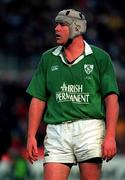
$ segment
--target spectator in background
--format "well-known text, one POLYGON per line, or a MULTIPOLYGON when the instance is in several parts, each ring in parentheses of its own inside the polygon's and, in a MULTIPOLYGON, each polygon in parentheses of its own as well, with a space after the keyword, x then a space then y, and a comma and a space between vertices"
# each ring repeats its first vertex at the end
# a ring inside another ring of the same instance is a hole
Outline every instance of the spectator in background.
POLYGON ((6 123, 5 119, 1 118, 0 119, 0 160, 2 157, 2 155, 6 154, 8 149, 9 149, 9 148, 11 144, 11 132, 9 124, 6 123))

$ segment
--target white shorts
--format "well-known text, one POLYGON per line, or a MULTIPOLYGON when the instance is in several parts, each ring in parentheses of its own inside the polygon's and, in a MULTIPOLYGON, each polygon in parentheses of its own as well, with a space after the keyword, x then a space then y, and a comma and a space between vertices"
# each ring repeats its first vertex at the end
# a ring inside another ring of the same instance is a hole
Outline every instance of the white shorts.
POLYGON ((89 159, 98 157, 102 157, 101 146, 104 139, 105 131, 105 122, 102 120, 93 119, 91 120, 83 120, 75 121, 71 123, 66 123, 55 125, 48 125, 47 128, 47 132, 44 141, 44 163, 54 162, 61 163, 75 163, 84 161, 89 159))

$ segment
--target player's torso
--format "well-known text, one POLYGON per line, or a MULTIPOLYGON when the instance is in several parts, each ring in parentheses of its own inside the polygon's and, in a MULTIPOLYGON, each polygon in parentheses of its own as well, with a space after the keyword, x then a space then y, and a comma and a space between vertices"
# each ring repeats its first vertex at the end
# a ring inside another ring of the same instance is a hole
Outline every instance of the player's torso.
POLYGON ((93 55, 89 55, 91 56, 86 56, 81 59, 80 61, 75 64, 72 64, 64 63, 59 55, 58 57, 55 57, 55 59, 49 62, 49 65, 47 69, 47 77, 46 75, 47 81, 47 88, 50 93, 54 96, 56 101, 59 102, 64 101, 62 102, 69 101, 73 102, 75 101, 82 104, 87 103, 91 100, 91 96, 96 94, 95 93, 99 91, 99 80, 100 82, 99 74, 99 70, 94 58, 93 55))

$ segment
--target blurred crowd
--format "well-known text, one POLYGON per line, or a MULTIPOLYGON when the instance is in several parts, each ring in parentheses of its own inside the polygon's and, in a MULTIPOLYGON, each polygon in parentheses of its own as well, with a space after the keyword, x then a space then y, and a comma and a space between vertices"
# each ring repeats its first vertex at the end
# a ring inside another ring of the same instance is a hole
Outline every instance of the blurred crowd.
MULTIPOLYGON (((124 54, 125 40, 124 29, 125 31, 124 22, 124 11, 116 9, 119 7, 113 7, 114 2, 110 3, 111 0, 101 3, 97 0, 76 0, 70 1, 47 0, 43 2, 42 0, 23 0, 19 1, 15 0, 1 0, 0 7, 0 24, 1 28, 0 33, 0 37, 1 41, 0 46, 0 51, 6 55, 10 55, 17 56, 19 59, 24 60, 28 59, 28 57, 34 56, 49 48, 53 47, 55 45, 54 26, 54 18, 57 12, 62 9, 67 8, 73 7, 83 12, 86 16, 88 23, 88 30, 86 34, 86 40, 97 45, 98 45, 111 53, 113 59, 122 69, 123 65, 125 68, 124 54)), ((120 78, 123 78, 122 75, 119 74, 120 78)))
MULTIPOLYGON (((0 42, 0 71, 2 71, 2 67, 4 67, 5 75, 11 76, 7 71, 8 64, 12 67, 17 67, 13 70, 19 70, 23 71, 25 69, 34 70, 41 54, 46 50, 54 46, 55 46, 54 23, 54 18, 58 11, 67 8, 74 8, 83 12, 86 16, 88 29, 85 35, 85 40, 102 48, 109 52, 112 58, 117 76, 120 93, 119 101, 120 103, 120 112, 117 130, 118 154, 125 154, 125 109, 124 111, 125 103, 125 32, 125 16, 124 7, 121 0, 117 4, 112 0, 98 1, 100 0, 65 0, 61 1, 55 0, 48 0, 44 1, 40 0, 1 0, 0 3, 0 42)), ((27 86, 31 76, 27 74, 21 78, 24 80, 20 81, 20 75, 17 76, 18 81, 7 82, 4 80, 4 76, 0 77, 1 82, 0 83, 0 127, 4 127, 5 131, 5 135, 0 137, 6 143, 4 150, 9 148, 9 153, 12 155, 15 151, 24 150, 26 137, 28 109, 30 98, 25 92, 27 86), (11 139, 5 141, 6 135, 11 139)), ((38 132, 38 146, 42 145, 46 127, 44 123, 42 123, 38 132)))

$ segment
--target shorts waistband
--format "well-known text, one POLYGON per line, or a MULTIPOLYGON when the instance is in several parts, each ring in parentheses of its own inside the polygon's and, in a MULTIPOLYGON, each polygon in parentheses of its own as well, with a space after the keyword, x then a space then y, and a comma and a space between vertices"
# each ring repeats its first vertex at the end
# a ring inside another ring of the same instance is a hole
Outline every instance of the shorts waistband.
POLYGON ((80 121, 85 121, 93 120, 97 120, 101 121, 99 120, 103 121, 103 119, 78 119, 76 120, 70 120, 61 122, 60 124, 68 124, 80 121))
POLYGON ((66 124, 70 124, 76 122, 81 121, 85 122, 83 121, 92 121, 90 120, 94 121, 93 120, 106 121, 103 119, 75 119, 77 120, 72 120, 64 121, 56 123, 51 123, 53 124, 49 123, 47 124, 50 125, 48 124, 53 125, 66 124))
POLYGON ((80 120, 72 121, 70 120, 68 121, 61 122, 61 124, 69 124, 80 120))

